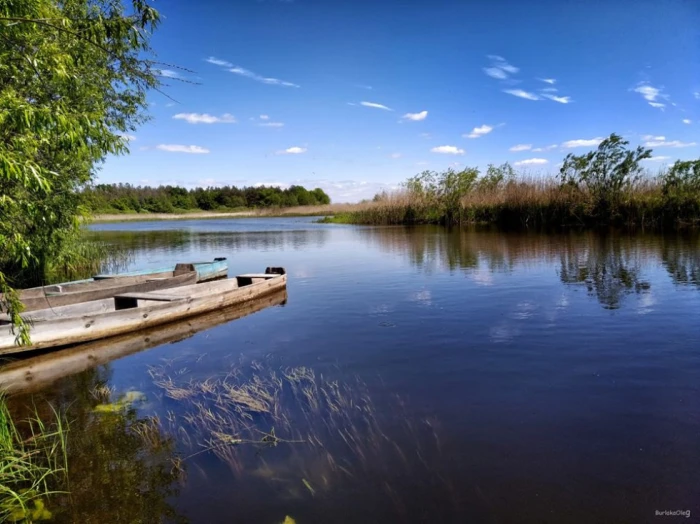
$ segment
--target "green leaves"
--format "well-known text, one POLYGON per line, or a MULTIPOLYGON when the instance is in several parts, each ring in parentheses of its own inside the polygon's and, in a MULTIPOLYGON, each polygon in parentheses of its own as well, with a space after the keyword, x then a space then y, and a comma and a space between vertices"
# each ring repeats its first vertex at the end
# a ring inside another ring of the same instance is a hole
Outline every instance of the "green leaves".
MULTIPOLYGON (((110 0, 0 0, 0 160, 0 263, 0 274, 8 287, 13 282, 42 284, 46 262, 60 251, 62 242, 77 226, 79 191, 92 180, 96 166, 110 154, 123 154, 128 150, 120 134, 132 130, 148 118, 146 98, 148 90, 158 87, 159 82, 152 70, 149 45, 149 32, 157 26, 158 14, 142 0, 135 1, 129 12, 123 3, 110 0)), ((9 304, 0 304, 1 310, 8 311, 9 304)))

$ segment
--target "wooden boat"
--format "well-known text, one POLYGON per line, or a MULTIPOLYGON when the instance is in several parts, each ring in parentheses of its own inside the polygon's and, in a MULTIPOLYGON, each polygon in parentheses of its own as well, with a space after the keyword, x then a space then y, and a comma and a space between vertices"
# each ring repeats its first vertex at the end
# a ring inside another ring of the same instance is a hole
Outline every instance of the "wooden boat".
MULTIPOLYGON (((197 273, 197 282, 205 282, 228 277, 228 265, 226 257, 220 257, 211 262, 195 262, 191 263, 197 273)), ((101 280, 128 277, 133 277, 158 274, 164 274, 171 273, 177 269, 172 266, 157 269, 145 270, 138 270, 116 274, 98 274, 93 277, 94 280, 101 280)))
POLYGON ((135 276, 124 276, 102 280, 88 280, 72 282, 22 290, 20 294, 20 299, 25 307, 24 312, 57 307, 113 297, 118 294, 132 292, 144 292, 161 290, 186 285, 198 283, 198 275, 193 264, 178 264, 173 271, 135 276))
POLYGON ((167 293, 157 292, 133 292, 116 294, 113 298, 109 298, 39 310, 21 314, 31 325, 30 334, 31 346, 17 346, 11 325, 7 316, 0 317, 0 355, 28 352, 37 349, 58 347, 101 339, 178 320, 219 308, 240 304, 285 288, 287 279, 285 269, 268 267, 264 273, 246 274, 223 280, 189 285, 168 289, 167 293))
POLYGON ((174 343, 190 337, 199 332, 260 311, 269 307, 285 304, 287 300, 287 291, 283 289, 260 298, 223 308, 219 308, 191 318, 101 340, 78 345, 58 351, 54 351, 26 358, 21 355, 16 355, 20 359, 0 365, 0 391, 11 394, 35 392, 45 388, 60 379, 135 353, 168 343, 174 343))

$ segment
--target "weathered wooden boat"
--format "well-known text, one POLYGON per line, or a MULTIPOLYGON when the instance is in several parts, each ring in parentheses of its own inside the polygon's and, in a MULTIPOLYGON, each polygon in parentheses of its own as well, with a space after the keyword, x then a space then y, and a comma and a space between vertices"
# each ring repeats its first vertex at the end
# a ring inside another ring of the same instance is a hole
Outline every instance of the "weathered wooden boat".
MULTIPOLYGON (((195 262, 191 263, 197 273, 197 282, 205 282, 227 277, 228 275, 228 265, 226 257, 220 257, 211 262, 195 262)), ((137 270, 123 273, 113 274, 98 274, 93 277, 94 280, 99 280, 128 277, 132 277, 148 275, 171 273, 177 269, 173 266, 163 267, 164 268, 145 270, 137 270)))
POLYGON ((229 279, 181 286, 162 292, 134 292, 120 293, 109 298, 22 313, 22 317, 30 323, 31 346, 16 346, 16 338, 7 315, 0 317, 0 355, 28 352, 37 349, 59 347, 101 339, 182 319, 212 310, 246 302, 286 287, 286 271, 282 268, 268 267, 264 273, 243 274, 229 279))
POLYGON ((170 267, 107 275, 98 275, 94 278, 20 290, 20 299, 25 306, 25 311, 49 308, 112 297, 118 293, 152 291, 212 280, 227 276, 228 266, 225 258, 216 258, 213 262, 180 263, 170 267))
POLYGON ((173 343, 186 339, 197 333, 227 322, 238 319, 270 307, 284 304, 287 300, 287 291, 283 289, 259 298, 223 308, 219 308, 187 319, 157 326, 105 339, 78 345, 61 350, 27 357, 21 354, 5 358, 6 362, 0 362, 0 391, 10 394, 35 392, 45 388, 60 379, 135 353, 164 344, 173 343))
POLYGON ((93 280, 79 281, 24 290, 20 291, 20 299, 25 306, 24 311, 29 312, 37 310, 57 307, 113 297, 118 294, 132 292, 144 292, 162 290, 185 285, 197 284, 198 276, 192 264, 178 264, 174 271, 155 275, 129 276, 97 281, 93 280))

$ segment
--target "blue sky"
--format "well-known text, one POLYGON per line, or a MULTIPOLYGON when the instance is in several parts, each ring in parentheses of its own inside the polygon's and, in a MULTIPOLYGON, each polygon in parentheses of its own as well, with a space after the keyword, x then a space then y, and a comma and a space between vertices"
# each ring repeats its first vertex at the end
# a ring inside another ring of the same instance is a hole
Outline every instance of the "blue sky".
POLYGON ((164 66, 165 91, 175 102, 156 92, 150 97, 153 120, 133 133, 129 156, 109 158, 99 174, 99 181, 139 184, 217 185, 292 184, 323 187, 336 202, 364 199, 423 170, 509 162, 530 173, 554 173, 566 152, 583 153, 613 131, 625 136, 633 145, 650 144, 656 157, 645 164, 652 170, 672 161, 700 157, 700 0, 485 1, 395 1, 273 0, 197 1, 173 0, 154 4, 164 18, 152 44, 164 66), (199 83, 179 82, 174 76, 199 83))

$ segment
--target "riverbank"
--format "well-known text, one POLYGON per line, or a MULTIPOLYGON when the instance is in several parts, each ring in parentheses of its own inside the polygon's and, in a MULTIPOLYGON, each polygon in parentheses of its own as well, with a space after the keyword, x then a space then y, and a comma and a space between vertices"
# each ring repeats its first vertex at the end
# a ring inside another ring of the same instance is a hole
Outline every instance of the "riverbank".
POLYGON ((363 211, 373 206, 364 202, 363 204, 335 204, 312 206, 299 206, 284 208, 270 208, 252 209, 244 211, 221 212, 211 211, 198 211, 183 213, 153 213, 97 214, 92 216, 91 221, 95 223, 145 221, 188 220, 246 218, 310 216, 332 216, 363 211))

